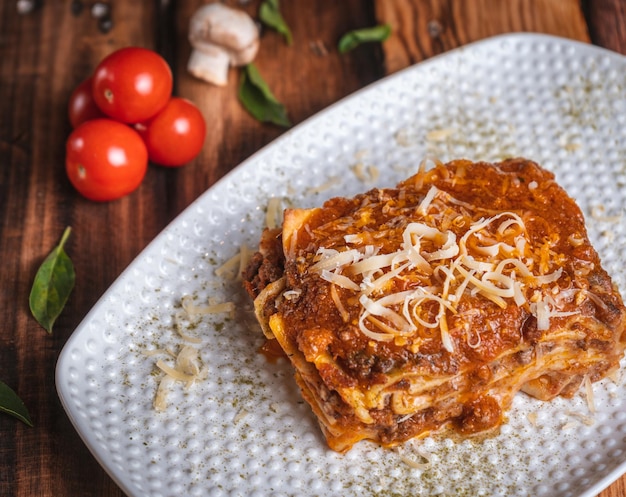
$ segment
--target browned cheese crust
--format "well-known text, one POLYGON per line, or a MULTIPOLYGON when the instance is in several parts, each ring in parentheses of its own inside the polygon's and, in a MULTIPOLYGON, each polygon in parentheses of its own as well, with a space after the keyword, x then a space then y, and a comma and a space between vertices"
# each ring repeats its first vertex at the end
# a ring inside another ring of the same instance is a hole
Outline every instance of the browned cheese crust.
POLYGON ((516 159, 494 164, 459 160, 420 171, 394 188, 373 190, 351 198, 334 198, 314 210, 287 209, 282 230, 264 232, 259 251, 244 274, 245 286, 254 299, 257 316, 268 339, 277 340, 294 366, 301 392, 316 414, 331 449, 343 452, 364 438, 389 447, 447 426, 466 436, 501 426, 515 393, 521 390, 546 402, 558 395, 571 397, 583 382, 596 382, 617 369, 626 344, 624 304, 589 241, 580 209, 556 182, 552 174, 531 161, 516 159))

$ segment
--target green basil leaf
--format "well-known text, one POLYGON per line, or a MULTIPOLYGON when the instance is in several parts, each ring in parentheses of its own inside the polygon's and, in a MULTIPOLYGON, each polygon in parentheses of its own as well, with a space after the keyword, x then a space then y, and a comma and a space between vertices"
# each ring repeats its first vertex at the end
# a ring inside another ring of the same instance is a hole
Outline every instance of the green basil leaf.
POLYGON ((7 385, 4 382, 0 381, 0 411, 8 414, 20 420, 29 426, 34 426, 30 418, 28 410, 18 395, 7 385))
POLYGON ((264 122, 270 122, 280 126, 289 127, 291 124, 287 116, 286 109, 274 96, 254 64, 251 63, 243 67, 241 83, 238 94, 239 99, 248 112, 259 121, 264 122))
POLYGON ((75 272, 72 262, 64 250, 64 246, 71 232, 71 227, 66 227, 60 242, 46 258, 37 271, 30 294, 29 301, 31 313, 42 327, 46 329, 51 334, 53 325, 63 309, 73 289, 75 280, 75 272))
POLYGON ((340 53, 348 52, 363 43, 370 42, 381 42, 386 40, 391 34, 391 27, 387 24, 366 28, 351 31, 343 35, 339 41, 338 45, 338 49, 340 53))
POLYGON ((266 0, 261 5, 259 11, 259 17, 262 23, 275 30, 283 36, 287 44, 291 45, 293 41, 291 32, 280 11, 279 0, 266 0))

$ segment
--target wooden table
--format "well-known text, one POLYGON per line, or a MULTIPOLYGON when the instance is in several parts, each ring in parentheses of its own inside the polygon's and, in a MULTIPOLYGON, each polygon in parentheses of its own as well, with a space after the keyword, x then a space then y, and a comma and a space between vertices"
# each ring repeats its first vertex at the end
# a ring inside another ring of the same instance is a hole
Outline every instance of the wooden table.
MULTIPOLYGON (((91 2, 43 1, 35 11, 18 15, 15 1, 0 1, 0 309, 4 323, 0 337, 0 379, 16 390, 29 408, 35 427, 29 428, 8 416, 0 414, 0 496, 121 496, 121 492, 86 449, 62 409, 54 384, 54 369, 59 352, 74 329, 114 279, 169 222, 221 176, 285 131, 281 128, 258 123, 244 111, 236 99, 236 71, 231 72, 229 85, 223 88, 212 87, 187 75, 185 67, 190 50, 186 35, 189 17, 201 2, 197 0, 138 2, 111 1, 113 29, 103 33, 90 13, 91 2), (131 44, 156 49, 165 56, 175 73, 175 93, 199 104, 209 129, 202 155, 181 170, 151 167, 142 186, 134 194, 112 203, 92 203, 80 197, 71 186, 64 173, 64 142, 70 131, 65 109, 71 89, 91 72, 99 60, 115 49, 131 44), (27 298, 37 266, 56 243, 66 225, 74 229, 66 248, 77 270, 76 288, 50 336, 30 317, 27 298)), ((282 11, 294 34, 294 45, 288 48, 277 34, 265 32, 256 62, 275 95, 286 105, 292 122, 296 124, 343 97, 389 73, 442 52, 491 35, 515 31, 543 32, 593 43, 626 54, 626 7, 622 0, 462 0, 316 0, 293 2, 282 0, 282 11), (339 36, 348 30, 388 22, 394 34, 382 45, 372 43, 340 58, 335 47, 339 36)), ((626 476, 601 493, 602 497, 626 495, 626 476)), ((257 15, 259 1, 231 2, 257 15)))

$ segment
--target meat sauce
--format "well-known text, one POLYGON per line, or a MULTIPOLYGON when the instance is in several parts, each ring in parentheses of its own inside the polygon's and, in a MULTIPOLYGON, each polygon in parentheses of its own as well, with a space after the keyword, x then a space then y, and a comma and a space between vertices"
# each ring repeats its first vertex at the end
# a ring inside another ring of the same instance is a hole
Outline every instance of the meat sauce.
MULTIPOLYGON (((398 344, 383 342, 374 343, 357 330, 359 303, 350 302, 350 290, 337 289, 350 315, 346 324, 330 295, 330 286, 317 275, 307 271, 320 245, 328 249, 345 247, 345 235, 367 233, 382 253, 394 252, 402 240, 401 234, 406 225, 416 218, 415 208, 424 197, 423 189, 411 189, 411 178, 394 189, 374 190, 351 199, 337 198, 328 201, 309 218, 307 227, 298 231, 297 258, 286 263, 285 271, 292 286, 303 291, 296 306, 286 302, 283 310, 287 325, 301 349, 320 347, 315 341, 322 341, 351 376, 358 379, 363 388, 370 382, 376 382, 377 374, 414 366, 431 374, 454 374, 469 363, 479 368, 524 339, 520 332, 530 315, 514 304, 510 304, 504 312, 485 299, 478 298, 468 299, 464 307, 482 317, 472 321, 473 336, 481 335, 481 346, 477 348, 465 345, 461 353, 453 356, 443 350, 438 335, 431 330, 423 329, 420 341, 426 340, 419 350, 410 351, 410 343, 398 344), (297 335, 301 329, 324 329, 311 340, 300 340, 297 335)), ((450 193, 459 201, 487 210, 524 212, 530 210, 536 213, 527 223, 531 239, 540 241, 558 233, 558 239, 552 251, 566 260, 573 258, 590 260, 590 253, 584 245, 576 247, 567 243, 568 235, 584 236, 582 219, 578 208, 554 182, 552 174, 527 161, 507 161, 498 169, 458 161, 455 174, 471 178, 470 182, 452 181, 449 169, 435 168, 424 181, 450 193), (537 186, 529 198, 528 182, 535 182, 537 186), (559 203, 564 208, 554 210, 553 203, 559 203)), ((462 327, 464 308, 453 318, 449 328, 462 327)), ((389 292, 401 291, 412 284, 405 280, 396 282, 389 292)), ((448 226, 459 238, 468 226, 448 226)))
MULTIPOLYGON (((463 392, 451 403, 425 408, 398 425, 390 403, 373 416, 380 419, 377 438, 384 444, 392 444, 435 429, 448 422, 462 435, 490 429, 503 423, 502 400, 481 390, 504 370, 527 366, 533 357, 532 347, 541 340, 542 334, 528 308, 509 301, 500 306, 478 294, 466 294, 446 322, 456 347, 453 353, 446 347, 438 328, 420 327, 414 335, 388 341, 378 341, 364 335, 359 327, 361 307, 352 290, 332 285, 311 269, 321 249, 346 251, 346 235, 356 235, 361 246, 372 245, 382 254, 396 252, 403 242, 402 234, 410 223, 420 218, 418 207, 432 184, 455 199, 449 213, 443 213, 440 225, 460 238, 467 232, 469 220, 476 221, 475 210, 483 213, 509 211, 523 217, 528 239, 538 248, 536 265, 562 268, 564 274, 554 285, 554 294, 581 285, 580 278, 573 282, 582 266, 590 269, 582 284, 602 295, 600 303, 587 302, 580 309, 575 302, 566 302, 561 312, 579 310, 603 322, 596 336, 588 330, 578 347, 612 347, 612 331, 624 324, 624 308, 587 237, 581 212, 572 199, 555 183, 553 175, 529 160, 515 159, 502 162, 497 166, 460 160, 420 173, 390 189, 375 189, 352 198, 334 198, 312 211, 293 239, 284 240, 279 232, 265 232, 260 250, 244 275, 246 289, 254 298, 269 283, 285 275, 288 289, 298 292, 297 298, 269 301, 266 314, 280 313, 290 347, 301 352, 308 362, 313 362, 323 353, 332 357, 332 363, 318 367, 318 373, 330 391, 353 387, 364 393, 378 385, 389 384, 389 377, 410 373, 434 377, 464 375, 463 392)), ((385 289, 389 294, 429 285, 429 277, 418 273, 391 280, 385 289)), ((437 318, 438 306, 427 303, 420 308, 421 317, 428 322, 437 318)), ((403 379, 393 386, 394 391, 408 390, 411 383, 403 379)), ((273 358, 276 347, 268 344, 265 354, 273 358)))

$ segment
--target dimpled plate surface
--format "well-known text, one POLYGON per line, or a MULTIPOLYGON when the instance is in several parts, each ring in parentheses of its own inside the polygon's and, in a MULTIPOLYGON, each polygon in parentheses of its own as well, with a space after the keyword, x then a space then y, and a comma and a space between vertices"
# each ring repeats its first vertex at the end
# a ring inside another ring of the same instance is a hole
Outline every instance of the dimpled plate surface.
POLYGON ((519 393, 500 435, 478 441, 430 437, 393 452, 362 442, 344 456, 328 450, 308 406, 302 401, 286 361, 270 362, 257 351, 263 341, 239 282, 216 275, 216 270, 243 246, 255 247, 264 224, 268 200, 275 197, 282 205, 311 207, 332 196, 353 194, 377 186, 391 186, 414 172, 422 158, 492 160, 524 155, 556 173, 557 181, 575 198, 586 216, 590 236, 615 284, 626 290, 624 207, 626 203, 626 58, 595 47, 543 35, 521 34, 496 37, 458 49, 409 68, 360 91, 296 127, 246 161, 195 201, 145 249, 104 295, 67 342, 58 361, 56 380, 61 401, 82 439, 111 476, 129 496, 422 496, 433 495, 566 497, 595 495, 626 470, 626 388, 623 378, 593 384, 593 413, 584 394, 543 404, 519 393), (154 364, 159 357, 146 352, 181 347, 175 317, 186 294, 200 307, 208 302, 236 302, 236 313, 204 316, 194 323, 181 323, 185 332, 202 338, 196 347, 209 375, 187 388, 179 382, 172 387, 165 412, 156 412, 152 405, 160 375, 154 364))

